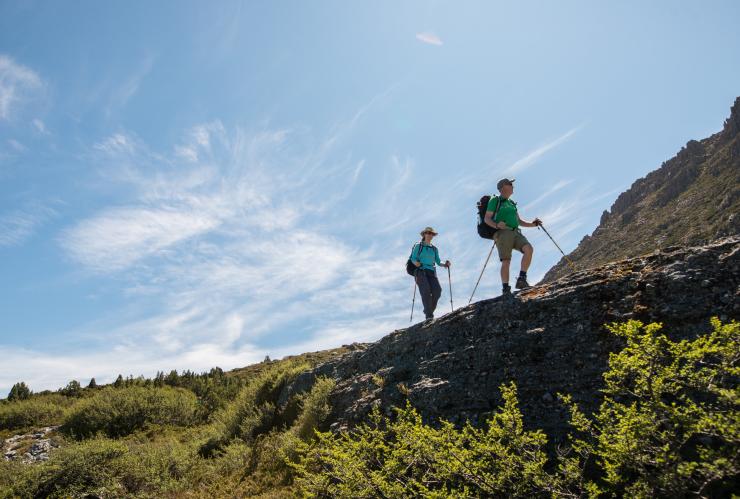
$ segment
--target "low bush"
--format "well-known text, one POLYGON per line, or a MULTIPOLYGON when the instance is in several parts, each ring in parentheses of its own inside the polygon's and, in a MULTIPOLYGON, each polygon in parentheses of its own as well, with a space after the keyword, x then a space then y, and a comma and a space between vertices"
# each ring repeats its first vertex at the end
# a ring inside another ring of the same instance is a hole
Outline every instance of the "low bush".
POLYGON ((384 418, 376 408, 370 421, 345 434, 319 433, 316 441, 300 445, 299 456, 292 465, 297 474, 296 483, 308 497, 634 497, 729 497, 737 490, 740 466, 740 323, 723 324, 713 318, 712 331, 693 340, 674 342, 661 333, 661 324, 644 325, 636 321, 608 326, 610 331, 626 340, 626 348, 610 356, 608 371, 604 375, 604 399, 597 413, 587 418, 566 394, 561 399, 571 411, 570 446, 554 459, 548 460, 543 450, 547 438, 539 431, 524 431, 513 384, 501 386, 505 403, 482 430, 466 424, 461 430, 443 421, 438 429, 424 424, 419 415, 411 406, 398 410, 396 419, 384 418))
POLYGON ((70 410, 61 428, 61 432, 75 439, 89 438, 99 433, 112 438, 128 435, 150 424, 185 426, 192 424, 196 420, 197 400, 193 393, 184 389, 166 387, 158 388, 148 388, 136 386, 117 389, 109 387, 96 391, 94 395, 81 401, 70 410))
POLYGON ((50 394, 48 395, 37 395, 30 398, 0 404, 0 430, 10 430, 27 429, 33 427, 54 425, 62 423, 66 410, 76 402, 59 394, 50 394))

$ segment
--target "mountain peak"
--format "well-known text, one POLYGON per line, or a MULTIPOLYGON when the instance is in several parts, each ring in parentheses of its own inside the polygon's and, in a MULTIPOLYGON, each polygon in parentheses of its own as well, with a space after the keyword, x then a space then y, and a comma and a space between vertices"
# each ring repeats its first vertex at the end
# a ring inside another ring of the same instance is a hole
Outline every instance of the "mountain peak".
MULTIPOLYGON (((590 236, 584 237, 569 257, 582 270, 617 259, 638 256, 666 246, 701 244, 717 238, 740 233, 740 129, 740 96, 735 102, 721 132, 702 140, 689 140, 674 157, 663 163, 660 168, 635 181, 629 189, 618 196, 610 210, 603 212, 599 225, 590 236)), ((564 258, 544 276, 543 282, 552 281, 570 272, 564 258)))

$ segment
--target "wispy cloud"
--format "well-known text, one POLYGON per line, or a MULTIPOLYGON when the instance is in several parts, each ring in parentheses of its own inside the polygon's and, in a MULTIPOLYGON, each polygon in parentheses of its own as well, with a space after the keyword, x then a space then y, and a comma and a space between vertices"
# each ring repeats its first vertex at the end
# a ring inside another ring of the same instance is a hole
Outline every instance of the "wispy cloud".
POLYGON ((524 171, 536 163, 543 156, 549 151, 564 143, 568 140, 580 130, 581 125, 570 130, 553 140, 539 146, 522 157, 509 166, 506 170, 506 174, 515 174, 524 171))
POLYGON ((5 55, 0 55, 0 119, 6 120, 10 118, 13 107, 33 90, 42 86, 42 80, 36 72, 27 67, 17 63, 12 59, 5 55))
POLYGON ((432 45, 439 46, 443 45, 443 41, 436 34, 429 32, 422 32, 416 34, 416 39, 424 43, 432 45))
POLYGON ((45 135, 49 134, 49 132, 47 129, 45 123, 40 119, 36 118, 32 120, 33 127, 34 126, 38 132, 45 135))
POLYGON ((56 214, 54 210, 45 206, 37 205, 27 207, 23 209, 14 210, 5 214, 0 214, 0 247, 7 247, 20 245, 28 239, 48 220, 56 214))
POLYGON ((149 54, 142 58, 138 64, 130 74, 117 86, 111 92, 105 114, 109 114, 115 110, 124 107, 129 100, 137 93, 142 83, 146 77, 151 71, 154 65, 155 59, 153 55, 149 54))

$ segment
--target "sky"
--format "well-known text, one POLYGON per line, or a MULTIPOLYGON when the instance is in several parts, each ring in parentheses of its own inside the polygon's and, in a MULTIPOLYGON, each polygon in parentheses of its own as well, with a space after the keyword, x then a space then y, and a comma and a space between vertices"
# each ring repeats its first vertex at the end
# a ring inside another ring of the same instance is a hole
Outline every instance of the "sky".
MULTIPOLYGON (((125 2, 1 0, 0 17, 0 397, 20 380, 36 391, 61 388, 71 380, 110 382, 119 374, 152 376, 158 371, 240 367, 271 358, 374 340, 409 324, 413 287, 403 267, 422 227, 436 227, 440 257, 452 260, 451 281, 440 271, 443 288, 437 315, 450 311, 450 284, 455 308, 466 305, 491 244, 475 233, 476 201, 505 176, 516 178, 514 196, 523 219, 539 217, 567 253, 592 230, 620 192, 676 154, 687 141, 719 132, 740 89, 740 3, 733 1, 595 1, 457 2, 423 1, 125 2)), ((535 249, 529 281, 538 281, 561 255, 538 229, 523 229, 535 249)), ((492 298, 500 293, 499 262, 493 258, 474 299, 492 298)))

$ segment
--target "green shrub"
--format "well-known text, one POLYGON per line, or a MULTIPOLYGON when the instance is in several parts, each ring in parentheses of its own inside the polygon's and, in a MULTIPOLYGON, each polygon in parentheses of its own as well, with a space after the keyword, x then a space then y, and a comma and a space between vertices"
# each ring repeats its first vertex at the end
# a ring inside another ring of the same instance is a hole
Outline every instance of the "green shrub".
POLYGON ((423 424, 420 414, 408 404, 405 409, 398 409, 395 421, 384 417, 375 409, 368 424, 363 424, 347 434, 319 433, 316 441, 303 446, 297 463, 292 464, 297 473, 296 483, 309 496, 332 497, 473 497, 487 496, 530 497, 544 494, 552 478, 543 470, 547 460, 543 448, 547 439, 541 431, 524 431, 514 383, 500 386, 506 404, 488 420, 486 428, 475 428, 469 424, 457 431, 451 423, 444 421, 436 428, 423 424))
POLYGON ((188 390, 167 387, 157 388, 146 388, 137 386, 116 389, 109 387, 96 391, 94 395, 76 404, 67 416, 61 428, 62 433, 77 439, 88 438, 100 433, 113 438, 124 436, 151 424, 186 426, 194 423, 197 406, 196 396, 188 390))
POLYGON ((274 428, 279 428, 292 422, 298 414, 292 414, 297 411, 295 401, 289 401, 285 408, 277 408, 278 398, 283 388, 299 374, 311 367, 305 363, 283 362, 261 373, 243 387, 234 401, 213 416, 212 436, 201 448, 202 455, 209 456, 234 440, 238 439, 251 444, 256 436, 267 433, 274 428))
POLYGON ((33 427, 54 425, 62 422, 66 409, 76 402, 59 394, 51 394, 49 395, 37 395, 30 398, 0 404, 0 430, 9 430, 24 429, 33 427))
POLYGON ((104 439, 93 439, 82 443, 62 448, 53 453, 49 461, 39 465, 26 466, 20 476, 15 479, 12 495, 23 497, 67 497, 83 493, 91 493, 119 495, 120 489, 114 477, 122 471, 117 460, 128 452, 125 444, 104 439))
POLYGON ((573 430, 568 448, 549 462, 543 451, 546 439, 540 431, 524 431, 513 384, 502 388, 505 404, 488 422, 485 430, 466 425, 460 430, 443 421, 438 429, 422 423, 420 415, 408 404, 393 420, 381 416, 376 408, 369 422, 346 434, 318 433, 317 441, 300 446, 298 459, 292 464, 297 474, 296 482, 306 495, 324 497, 540 497, 728 497, 736 490, 740 469, 740 323, 722 324, 713 318, 711 332, 690 341, 673 342, 660 332, 660 324, 645 325, 636 321, 609 326, 609 330, 626 339, 627 345, 621 352, 611 355, 605 378, 604 400, 594 417, 586 417, 566 394, 560 396, 571 410, 573 430))
POLYGON ((644 325, 637 321, 608 326, 612 332, 626 339, 627 345, 620 353, 610 355, 609 369, 605 374, 604 400, 593 420, 587 419, 567 397, 562 397, 571 406, 574 427, 580 432, 573 439, 575 454, 564 461, 561 467, 571 480, 590 465, 598 468, 586 476, 584 489, 632 497, 644 497, 727 496, 735 488, 740 471, 740 323, 734 322, 724 325, 712 318, 712 331, 691 341, 673 342, 660 332, 661 324, 644 325))
POLYGON ((119 497, 129 495, 146 495, 159 496, 163 493, 185 488, 187 484, 185 478, 189 476, 197 462, 197 457, 193 449, 176 442, 161 442, 154 444, 141 445, 102 438, 95 438, 65 446, 53 452, 49 461, 36 465, 15 465, 16 475, 5 484, 0 479, 0 490, 10 497, 67 497, 88 494, 97 494, 106 497, 119 497))

